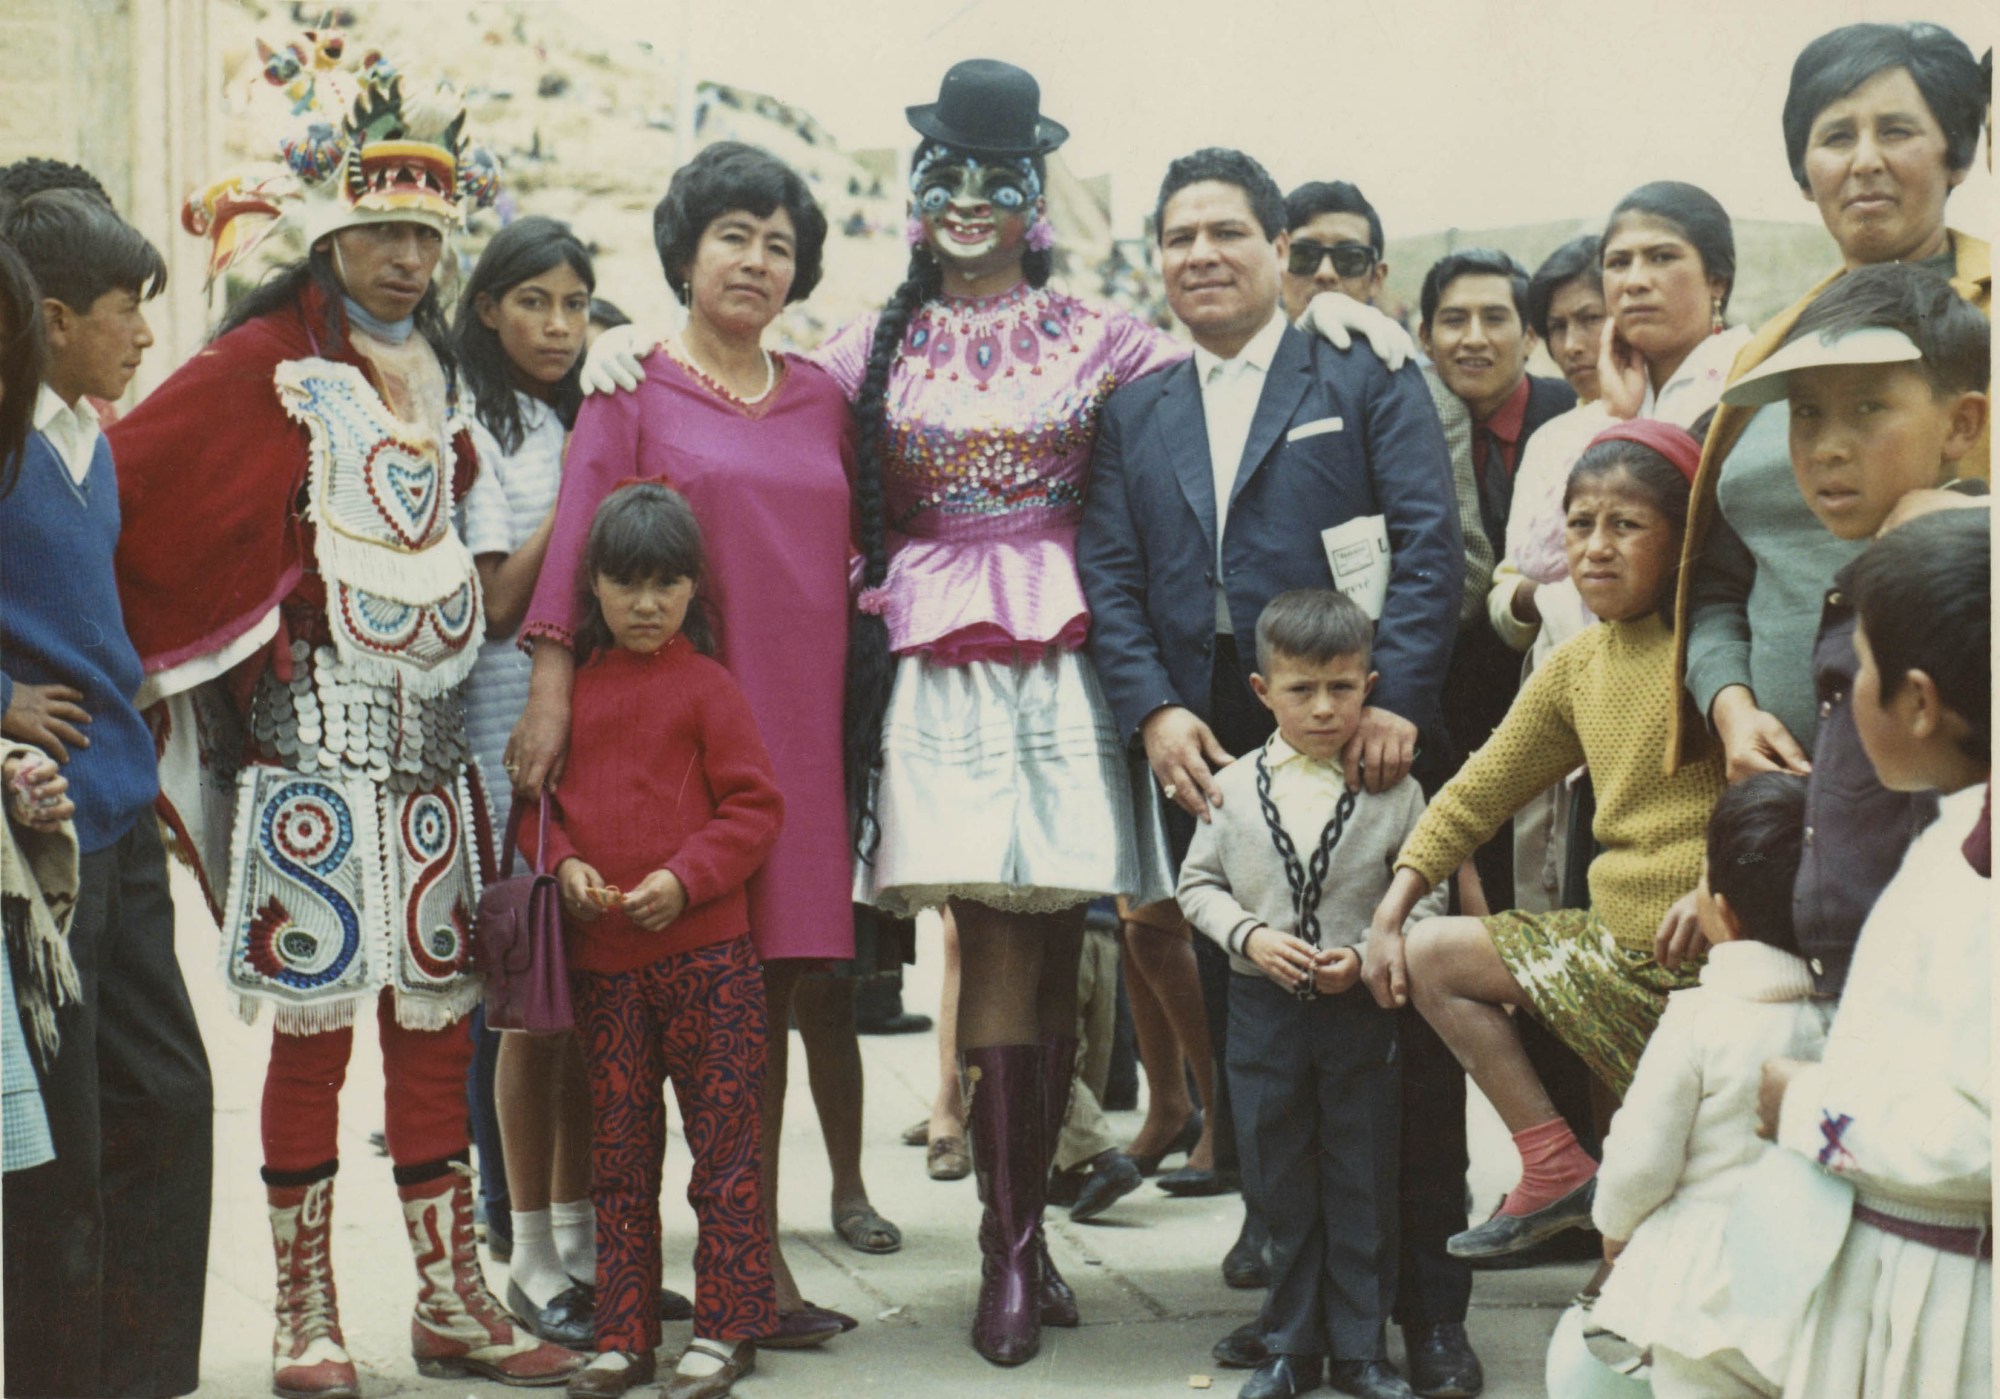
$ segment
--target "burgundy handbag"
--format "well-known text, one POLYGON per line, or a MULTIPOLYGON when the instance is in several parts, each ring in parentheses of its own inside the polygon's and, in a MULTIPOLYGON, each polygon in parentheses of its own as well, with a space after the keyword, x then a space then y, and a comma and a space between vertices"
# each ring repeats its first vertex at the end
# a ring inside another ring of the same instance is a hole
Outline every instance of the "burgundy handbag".
POLYGON ((501 878, 488 886, 481 897, 474 931, 480 966, 486 978, 486 1024, 491 1028, 550 1035, 571 1031, 575 1022, 570 998, 558 880, 543 868, 548 844, 548 798, 545 794, 539 805, 539 836, 533 873, 517 876, 512 875, 524 809, 516 798, 507 820, 501 878))

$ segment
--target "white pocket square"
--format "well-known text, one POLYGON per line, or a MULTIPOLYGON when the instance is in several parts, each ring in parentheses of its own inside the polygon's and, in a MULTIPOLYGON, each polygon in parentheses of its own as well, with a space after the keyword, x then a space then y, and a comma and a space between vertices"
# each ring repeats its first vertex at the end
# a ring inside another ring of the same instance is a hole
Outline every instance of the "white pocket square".
POLYGON ((1285 437, 1288 444, 1319 435, 1342 431, 1345 423, 1341 417, 1328 417, 1298 425, 1290 430, 1285 437))

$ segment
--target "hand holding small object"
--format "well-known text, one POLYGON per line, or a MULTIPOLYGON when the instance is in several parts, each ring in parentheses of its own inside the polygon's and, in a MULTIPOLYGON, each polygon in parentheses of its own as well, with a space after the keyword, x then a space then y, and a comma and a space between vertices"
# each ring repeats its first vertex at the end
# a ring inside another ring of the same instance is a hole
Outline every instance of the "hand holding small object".
POLYGON ((666 868, 651 872, 633 891, 623 897, 623 911, 640 927, 649 931, 665 930, 685 909, 688 901, 686 890, 677 876, 666 868))
POLYGON ((19 825, 35 831, 53 831, 75 814, 75 804, 66 795, 68 780, 48 758, 18 755, 7 759, 4 765, 4 777, 8 815, 19 825))
POLYGON ((1350 947, 1321 949, 1314 958, 1313 971, 1313 987, 1319 995, 1336 995, 1344 992, 1357 983, 1361 973, 1361 958, 1355 949, 1350 947))
POLYGON ((1265 925, 1259 925, 1246 936, 1243 943, 1244 953, 1268 979, 1287 992, 1296 993, 1314 982, 1314 950, 1310 944, 1293 935, 1279 932, 1265 925))
POLYGON ((556 870, 562 904, 567 915, 579 923, 590 923, 600 917, 606 905, 599 900, 604 891, 602 877, 595 869, 576 857, 570 857, 563 860, 556 870))

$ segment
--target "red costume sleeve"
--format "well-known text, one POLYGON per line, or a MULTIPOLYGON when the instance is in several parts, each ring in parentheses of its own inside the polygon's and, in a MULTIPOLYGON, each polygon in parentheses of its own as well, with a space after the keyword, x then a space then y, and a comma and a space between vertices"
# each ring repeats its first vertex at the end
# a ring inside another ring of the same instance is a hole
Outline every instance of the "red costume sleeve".
POLYGON ((277 364, 311 352, 299 320, 279 314, 240 326, 199 352, 107 431, 118 475, 122 524, 116 567, 126 626, 148 674, 214 652, 248 630, 295 587, 304 565, 297 496, 306 476, 307 429, 286 417, 272 379, 277 364))

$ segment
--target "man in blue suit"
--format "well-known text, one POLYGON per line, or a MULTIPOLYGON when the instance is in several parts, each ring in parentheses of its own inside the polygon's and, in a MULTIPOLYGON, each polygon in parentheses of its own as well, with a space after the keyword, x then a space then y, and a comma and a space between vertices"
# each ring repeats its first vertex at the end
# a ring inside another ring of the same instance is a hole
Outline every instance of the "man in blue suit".
MULTIPOLYGON (((1371 354, 1337 351, 1289 326, 1278 303, 1287 242, 1284 199, 1265 169, 1241 152, 1208 149, 1173 162, 1162 186, 1155 217, 1170 303, 1196 340, 1192 360, 1117 391, 1102 414, 1077 558, 1092 617, 1091 654, 1115 718, 1130 742, 1140 746, 1168 804, 1169 824, 1181 851, 1218 796, 1213 771, 1264 742, 1273 721, 1249 690, 1254 623, 1268 600, 1289 589, 1335 585, 1329 530, 1378 517, 1391 554, 1373 658, 1381 678, 1343 759, 1350 785, 1385 791, 1407 775, 1422 743, 1440 746, 1439 697, 1457 623, 1465 559, 1449 458, 1430 395, 1414 365, 1392 374, 1371 354)), ((1410 1393, 1379 1357, 1344 1357, 1331 1378, 1336 1388, 1370 1397, 1410 1393)), ((1315 1377, 1259 1370, 1244 1394, 1288 1396, 1315 1377)))

